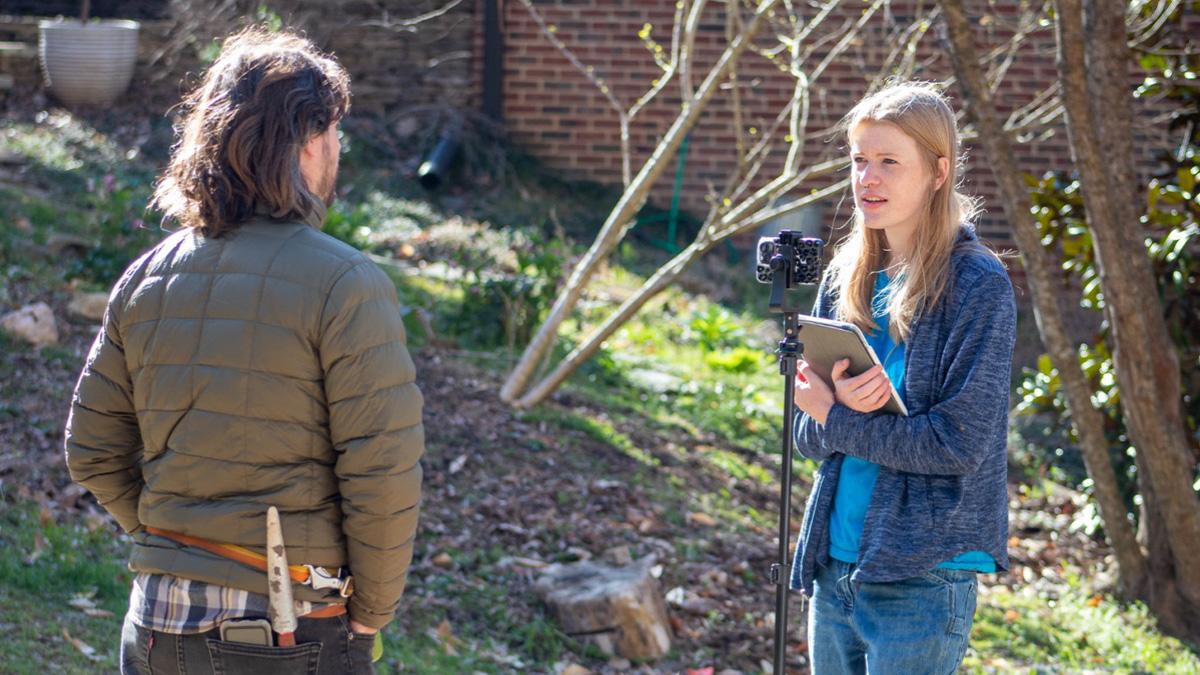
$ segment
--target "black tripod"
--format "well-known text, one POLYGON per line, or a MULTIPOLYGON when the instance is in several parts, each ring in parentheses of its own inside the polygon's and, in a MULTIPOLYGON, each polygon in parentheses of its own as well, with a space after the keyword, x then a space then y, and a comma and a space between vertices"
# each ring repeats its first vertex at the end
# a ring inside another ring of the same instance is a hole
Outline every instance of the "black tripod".
POLYGON ((789 559, 789 531, 795 413, 794 409, 795 377, 798 360, 803 353, 803 345, 798 338, 799 330, 797 316, 801 311, 795 293, 789 291, 795 284, 813 284, 819 282, 822 242, 817 239, 804 239, 785 229, 776 239, 761 239, 759 245, 759 281, 771 282, 770 311, 784 313, 784 338, 779 342, 777 351, 781 375, 785 378, 785 386, 778 547, 778 560, 770 567, 770 579, 776 586, 775 632, 774 639, 774 675, 784 675, 788 613, 788 597, 791 567, 789 559))

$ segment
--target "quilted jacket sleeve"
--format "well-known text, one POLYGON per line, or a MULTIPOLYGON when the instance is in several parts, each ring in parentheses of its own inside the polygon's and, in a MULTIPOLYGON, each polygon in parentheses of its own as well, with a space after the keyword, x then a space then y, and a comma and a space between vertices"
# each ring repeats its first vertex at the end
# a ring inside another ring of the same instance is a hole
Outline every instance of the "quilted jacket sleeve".
POLYGON ((380 629, 392 619, 405 585, 417 523, 422 473, 419 461, 425 448, 421 418, 423 398, 415 382, 415 366, 405 346, 405 335, 394 287, 386 275, 367 259, 358 261, 335 281, 323 310, 320 355, 325 377, 325 391, 329 409, 329 431, 336 455, 335 470, 339 484, 349 566, 355 578, 355 592, 348 605, 352 620, 380 629))
POLYGON ((127 533, 141 528, 138 516, 138 501, 143 485, 140 463, 143 447, 132 398, 132 386, 119 329, 119 310, 127 277, 114 288, 104 318, 76 386, 65 431, 66 462, 72 479, 88 489, 127 533))

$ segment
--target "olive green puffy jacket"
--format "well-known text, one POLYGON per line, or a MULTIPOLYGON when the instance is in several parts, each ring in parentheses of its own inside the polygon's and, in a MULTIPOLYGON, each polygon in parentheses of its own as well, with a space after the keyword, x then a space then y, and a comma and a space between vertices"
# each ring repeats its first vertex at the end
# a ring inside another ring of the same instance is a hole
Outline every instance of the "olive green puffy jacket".
MULTIPOLYGON (((169 574, 266 593, 266 576, 250 567, 144 532, 147 526, 264 551, 266 507, 279 508, 289 563, 351 568, 356 588, 349 604, 351 619, 380 628, 393 617, 410 565, 419 504, 423 448, 422 405, 392 282, 366 256, 306 224, 257 218, 220 238, 207 238, 191 231, 176 232, 131 265, 113 289, 103 323, 77 385, 66 430, 67 461, 72 477, 88 489, 136 541, 130 564, 133 570, 169 574)), ((328 593, 296 586, 297 599, 329 599, 328 593)))

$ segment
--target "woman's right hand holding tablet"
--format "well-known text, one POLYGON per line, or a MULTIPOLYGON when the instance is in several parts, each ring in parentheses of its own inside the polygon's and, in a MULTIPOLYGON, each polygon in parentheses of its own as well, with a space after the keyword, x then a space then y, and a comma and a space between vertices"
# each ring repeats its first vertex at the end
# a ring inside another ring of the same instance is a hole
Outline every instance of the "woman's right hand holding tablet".
POLYGON ((846 371, 850 364, 849 359, 843 359, 834 363, 831 370, 831 376, 834 386, 836 401, 857 412, 868 413, 873 412, 883 407, 889 399, 891 394, 890 380, 881 365, 877 365, 856 376, 847 376, 846 371))

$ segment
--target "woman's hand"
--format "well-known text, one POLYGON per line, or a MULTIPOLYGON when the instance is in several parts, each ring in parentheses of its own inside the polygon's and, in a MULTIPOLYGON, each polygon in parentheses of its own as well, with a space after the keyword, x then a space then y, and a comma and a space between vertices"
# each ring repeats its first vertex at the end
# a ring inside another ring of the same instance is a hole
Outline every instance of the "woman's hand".
POLYGON ((794 402, 796 406, 819 423, 823 425, 832 406, 835 401, 834 392, 826 382, 812 370, 807 362, 802 358, 798 360, 795 381, 795 391, 794 402))
POLYGON ((876 365, 857 376, 847 377, 845 373, 850 364, 849 359, 842 359, 835 363, 831 370, 831 379, 833 379, 836 401, 857 412, 868 413, 873 412, 883 407, 890 398, 891 390, 890 381, 882 366, 876 365))

